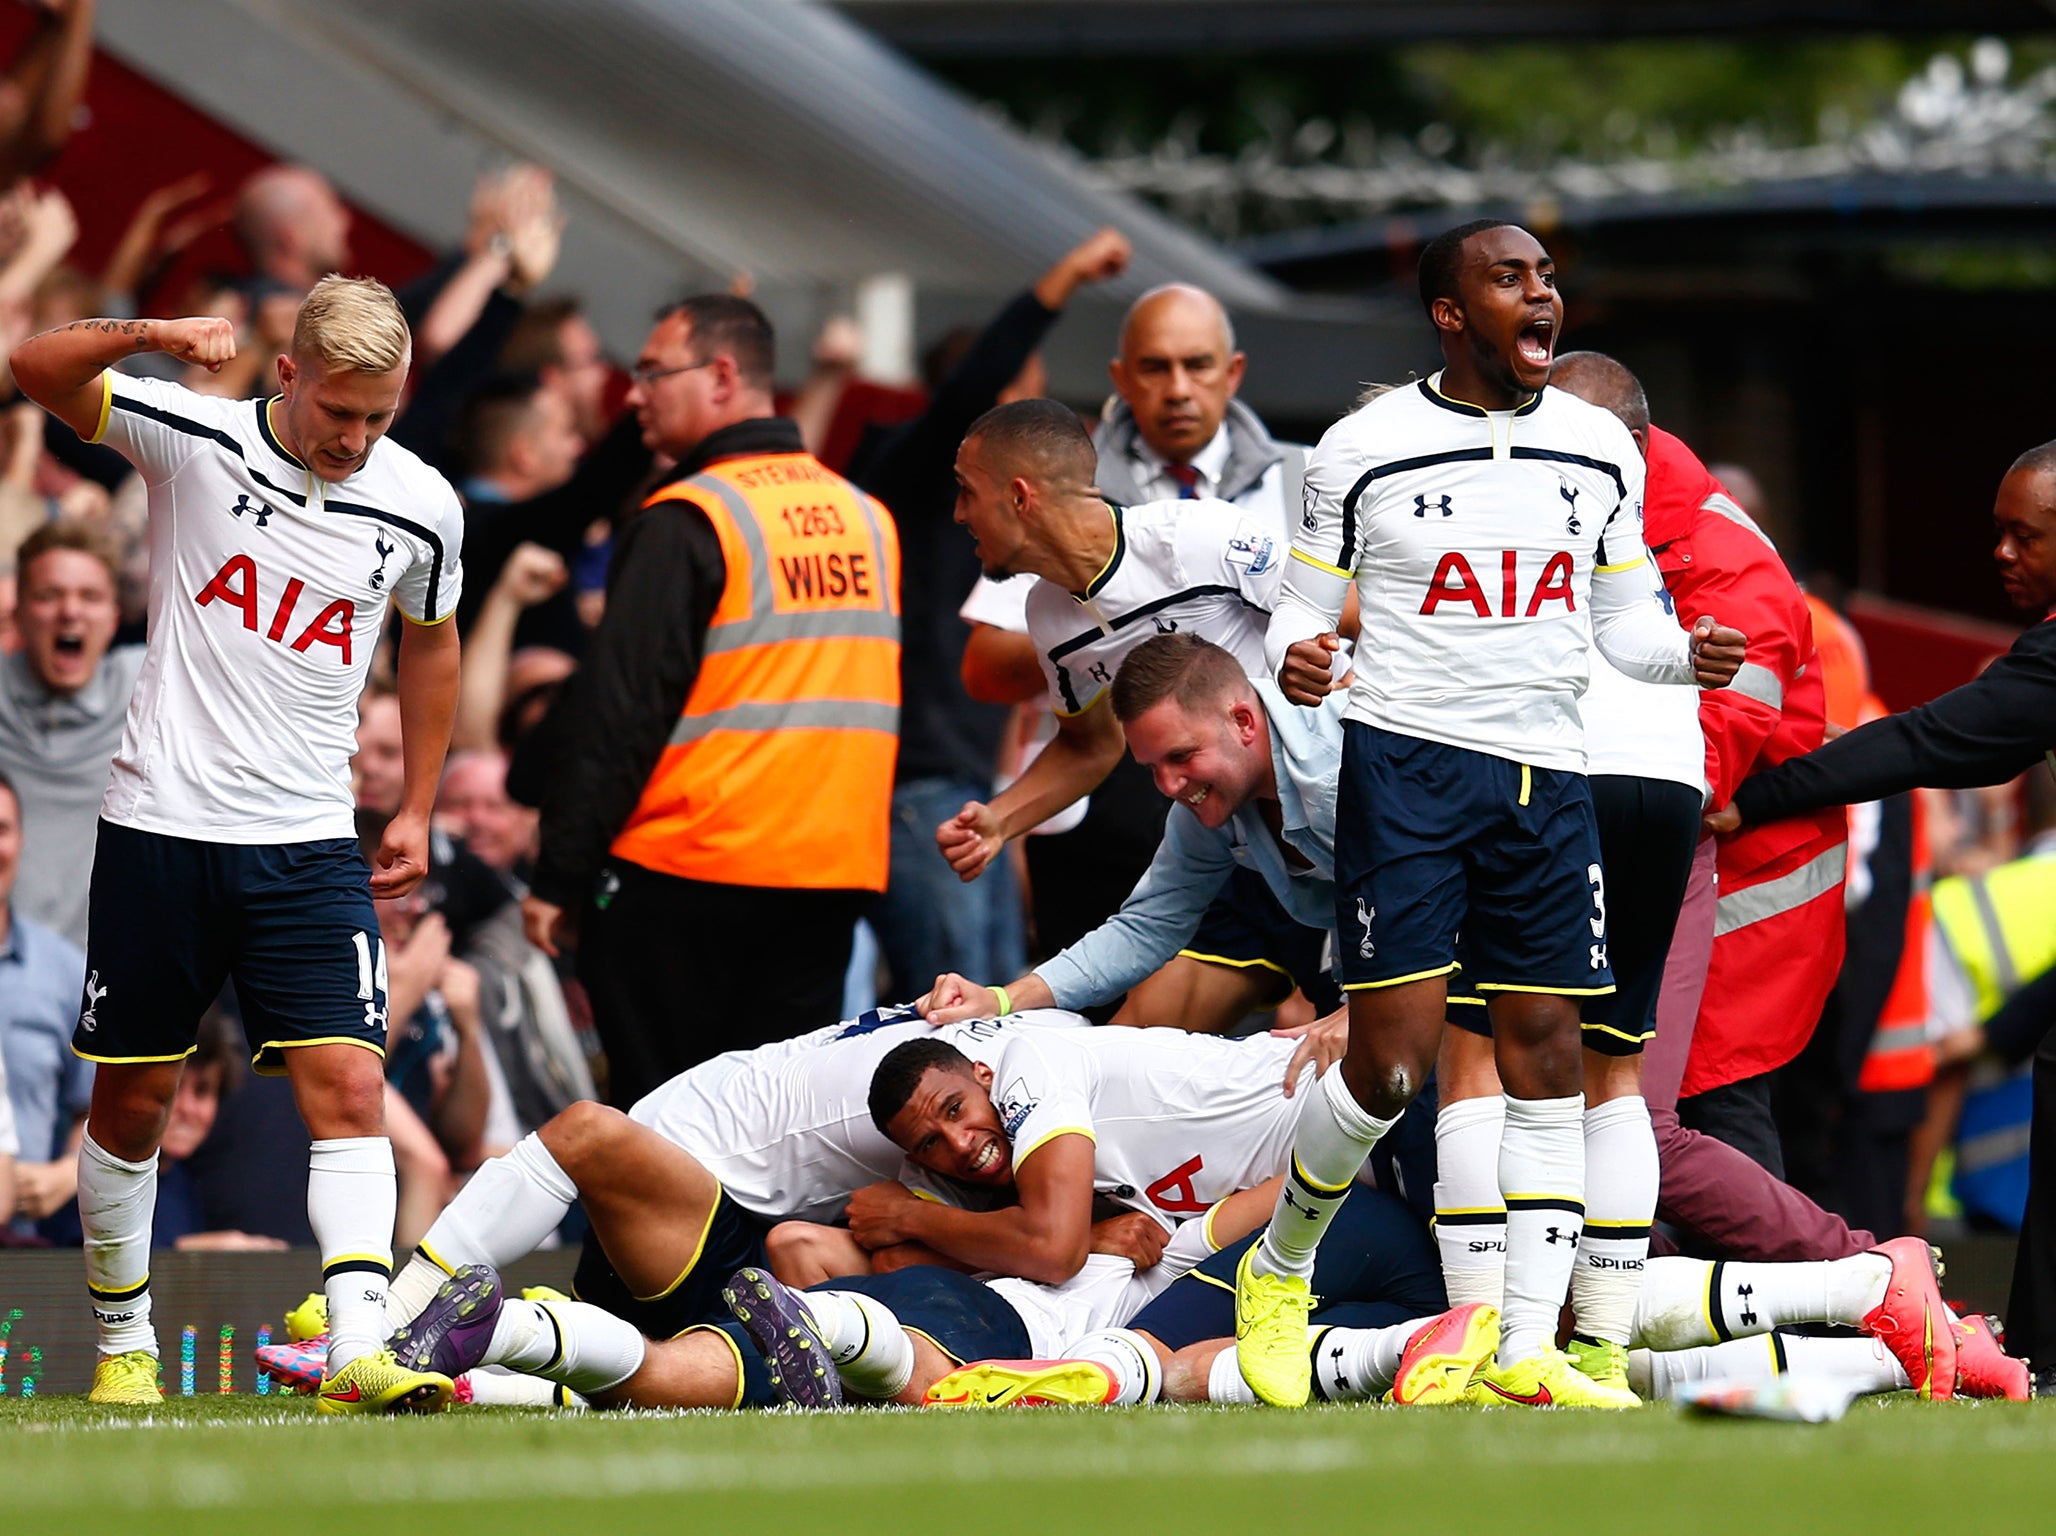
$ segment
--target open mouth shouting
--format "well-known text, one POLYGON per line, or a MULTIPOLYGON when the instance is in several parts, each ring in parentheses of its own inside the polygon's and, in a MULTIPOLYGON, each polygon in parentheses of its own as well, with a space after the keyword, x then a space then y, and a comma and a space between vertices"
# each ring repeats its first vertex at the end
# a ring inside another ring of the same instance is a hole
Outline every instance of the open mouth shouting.
POLYGON ((1531 370, 1545 372, 1552 364, 1557 328, 1555 316, 1545 313, 1534 317, 1517 331, 1515 337, 1515 351, 1519 361, 1531 370))

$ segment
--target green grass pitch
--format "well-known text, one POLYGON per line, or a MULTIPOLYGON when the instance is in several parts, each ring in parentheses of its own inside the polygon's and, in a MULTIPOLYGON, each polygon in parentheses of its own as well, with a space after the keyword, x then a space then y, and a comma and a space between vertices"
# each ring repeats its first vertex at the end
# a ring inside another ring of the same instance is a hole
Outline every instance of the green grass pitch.
POLYGON ((159 1411, 97 1410, 77 1399, 0 1400, 0 1530, 53 1534, 398 1529, 444 1536, 533 1532, 923 1532, 1248 1532, 1651 1532, 1827 1536, 1843 1530, 2021 1532, 2056 1529, 2056 1409, 2045 1403, 1921 1405, 1907 1398, 1859 1402, 1841 1424, 1809 1426, 1697 1419, 1657 1406, 1629 1415, 1331 1408, 1292 1413, 1228 1409, 618 1415, 462 1408, 435 1418, 324 1419, 307 1402, 242 1396, 171 1400, 159 1411))

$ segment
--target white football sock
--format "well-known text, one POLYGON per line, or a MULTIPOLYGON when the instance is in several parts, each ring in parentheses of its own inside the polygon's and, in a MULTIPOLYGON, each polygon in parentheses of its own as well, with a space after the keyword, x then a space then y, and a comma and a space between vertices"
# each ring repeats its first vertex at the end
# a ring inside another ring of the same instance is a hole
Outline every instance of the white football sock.
POLYGON ((1499 1167, 1501 1193, 1507 1208, 1506 1268, 1499 1363, 1507 1367, 1554 1347, 1561 1309, 1567 1297, 1584 1216, 1584 1103, 1581 1095, 1543 1100, 1506 1098, 1499 1167))
POLYGON ((466 1374, 472 1404, 484 1406, 556 1406, 582 1408, 589 1406, 581 1395, 558 1383, 498 1366, 476 1368, 466 1374))
POLYGON ((562 1384, 587 1397, 621 1384, 642 1368, 648 1343, 634 1326, 596 1306, 578 1302, 534 1302, 505 1300, 483 1363, 499 1365, 562 1384))
POLYGON ((1711 1262, 1671 1256, 1648 1261, 1636 1312, 1635 1343, 1654 1349, 1684 1349, 1762 1333, 1785 1324, 1817 1322, 1856 1326, 1881 1302, 1890 1279, 1890 1260, 1878 1254, 1862 1254, 1839 1260, 1792 1263, 1711 1262))
POLYGON ((1681 1386, 1711 1380, 1758 1385, 1784 1374, 1826 1376, 1859 1382, 1866 1393, 1908 1389, 1911 1380, 1881 1341, 1870 1338, 1817 1338, 1792 1334, 1772 1333, 1715 1345, 1660 1352, 1636 1349, 1629 1356, 1629 1384, 1643 1399, 1672 1399, 1681 1386))
POLYGON ((1292 1162, 1269 1224, 1251 1259, 1253 1272, 1310 1276, 1318 1243, 1375 1144, 1397 1121, 1374 1118, 1356 1102, 1338 1066, 1317 1079, 1317 1091, 1307 1093, 1297 1124, 1292 1162))
POLYGON ((432 1225, 420 1244, 421 1253, 448 1271, 467 1264, 490 1264, 501 1269, 533 1252, 561 1222, 578 1196, 577 1188, 536 1134, 530 1133, 505 1154, 481 1165, 432 1225))
POLYGON ((1206 1400, 1212 1403, 1250 1405, 1258 1402, 1255 1392, 1248 1385, 1241 1372, 1237 1349, 1232 1346, 1221 1351, 1214 1359, 1209 1370, 1206 1400))
POLYGON ((1066 1347, 1065 1357, 1093 1362, 1106 1368, 1116 1387, 1116 1394, 1106 1406, 1119 1406, 1153 1403, 1161 1396, 1162 1380, 1161 1363, 1154 1349, 1136 1332, 1123 1328, 1108 1328, 1089 1334, 1066 1347))
POLYGON ((810 1290, 799 1295, 847 1390, 874 1401, 891 1401, 909 1385, 915 1362, 914 1343, 889 1307, 866 1294, 852 1291, 810 1290))
POLYGON ((386 1333, 386 1312, 392 1265, 392 1244, 397 1202, 397 1185, 390 1141, 381 1136, 315 1140, 309 1148, 308 1218, 321 1255, 330 1337, 327 1371, 331 1378, 355 1359, 382 1349, 386 1333))
POLYGON ((1585 1219, 1570 1291, 1576 1333, 1591 1339, 1626 1345, 1630 1339, 1648 1251, 1659 1183, 1657 1151, 1646 1100, 1638 1096, 1619 1098, 1586 1110, 1584 1120, 1585 1168, 1585 1219))
POLYGON ((1318 1399, 1340 1402, 1375 1400, 1394 1386, 1407 1342, 1433 1318, 1426 1318, 1378 1329, 1330 1327, 1317 1330, 1312 1344, 1314 1396, 1318 1399))
POLYGON ((1438 1113, 1435 1131, 1437 1161, 1434 1231, 1450 1306, 1478 1303, 1499 1307, 1503 1298, 1506 1216, 1499 1185, 1499 1153, 1505 1101, 1499 1094, 1447 1104, 1438 1113))
POLYGON ((149 1265, 158 1165, 156 1153, 140 1163, 123 1160, 107 1152, 87 1133, 82 1140, 78 1157, 78 1201, 90 1302, 96 1319, 100 1354, 115 1355, 137 1350, 160 1354, 150 1314, 149 1265))

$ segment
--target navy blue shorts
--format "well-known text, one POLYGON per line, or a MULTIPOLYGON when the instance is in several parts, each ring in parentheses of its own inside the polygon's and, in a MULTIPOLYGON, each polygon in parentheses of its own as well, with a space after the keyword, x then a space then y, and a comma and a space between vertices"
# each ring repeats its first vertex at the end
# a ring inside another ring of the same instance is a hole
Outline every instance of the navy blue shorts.
POLYGON ((571 1287, 576 1299, 596 1305, 634 1325, 645 1337, 661 1340, 673 1338, 696 1327, 726 1325, 731 1319, 720 1292, 735 1271, 745 1266, 766 1266, 764 1240, 768 1225, 740 1207, 723 1191, 718 1195, 698 1251, 670 1287, 656 1296, 637 1297, 613 1268, 596 1236, 588 1232, 571 1287))
POLYGON ((1381 987, 1451 974, 1461 965, 1479 991, 1544 992, 1585 998, 1610 993, 1615 983, 1608 963, 1605 888, 1587 778, 1583 774, 1536 768, 1507 759, 1347 721, 1337 810, 1336 881, 1340 961, 1345 991, 1381 987))
POLYGON ((1266 1007, 1279 1005, 1298 987, 1322 1014, 1332 1012, 1342 1001, 1327 964, 1328 933, 1297 921, 1282 905, 1259 873, 1238 866, 1204 913, 1194 937, 1179 953, 1198 961, 1241 969, 1261 968, 1276 974, 1276 983, 1266 998, 1266 1007))
MULTIPOLYGON (((1610 1057, 1640 1055, 1654 1034, 1660 987, 1698 836, 1702 795, 1679 783, 1628 776, 1593 776, 1590 783, 1602 860, 1613 910, 1609 917, 1609 959, 1618 984, 1614 993, 1582 1000, 1581 1039, 1586 1048, 1610 1057)), ((1468 984, 1467 971, 1450 978, 1448 1022, 1475 1034, 1490 1037, 1491 1030, 1484 997, 1468 984)))
POLYGON ((386 1031, 385 960, 365 862, 354 837, 271 845, 218 844, 146 832, 100 821, 89 899, 88 977, 72 1045, 77 1055, 100 1063, 179 1061, 194 1050, 198 1023, 227 980, 233 979, 256 1071, 272 1076, 284 1073, 283 1049, 344 1041, 383 1054, 386 1031))
MULTIPOLYGON (((1319 1303, 1312 1322, 1359 1327, 1379 1327, 1438 1314, 1447 1308, 1439 1257, 1424 1220, 1404 1201, 1381 1190, 1357 1184, 1342 1203, 1318 1249, 1311 1284, 1319 1303)), ((1261 1233, 1231 1244, 1167 1287, 1132 1319, 1128 1327, 1147 1333, 1174 1351, 1202 1341, 1235 1336, 1234 1291, 1236 1270, 1243 1253, 1261 1233)))

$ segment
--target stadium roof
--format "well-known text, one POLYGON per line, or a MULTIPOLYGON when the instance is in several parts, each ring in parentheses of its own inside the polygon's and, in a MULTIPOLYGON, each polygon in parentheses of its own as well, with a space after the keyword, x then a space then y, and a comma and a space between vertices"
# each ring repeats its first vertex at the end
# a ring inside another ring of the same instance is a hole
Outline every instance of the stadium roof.
POLYGON ((1098 225, 1117 223, 1136 243, 1131 273, 1104 296, 1119 300, 1172 277, 1204 284, 1245 315, 1285 312, 1294 301, 1277 282, 1130 196, 1093 187, 1072 163, 1030 143, 831 10, 792 0, 182 0, 103 0, 99 39, 112 53, 281 155, 321 167, 354 202, 430 244, 455 244, 478 171, 516 157, 551 166, 572 218, 558 280, 585 293, 603 332, 632 346, 655 304, 688 286, 720 286, 745 269, 783 326, 805 325, 868 275, 903 272, 922 290, 989 297, 1013 291, 1098 225))
POLYGON ((896 45, 924 57, 1042 55, 1109 51, 1175 53, 1212 48, 1284 51, 1323 46, 1376 46, 1445 38, 1591 38, 1728 33, 1923 32, 2020 34, 2056 27, 2056 12, 2043 0, 833 0, 838 7, 896 45))

